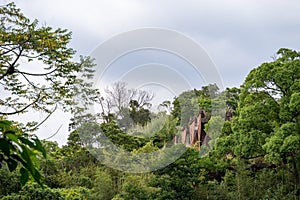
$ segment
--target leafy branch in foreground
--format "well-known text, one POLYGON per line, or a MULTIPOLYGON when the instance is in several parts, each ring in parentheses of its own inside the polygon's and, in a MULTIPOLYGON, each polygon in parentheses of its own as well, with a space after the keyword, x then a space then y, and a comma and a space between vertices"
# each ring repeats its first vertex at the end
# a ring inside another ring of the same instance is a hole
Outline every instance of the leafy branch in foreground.
POLYGON ((42 145, 41 141, 37 137, 28 135, 29 134, 24 134, 18 126, 10 121, 6 120, 0 120, 0 167, 4 167, 6 165, 10 171, 15 171, 20 163, 20 168, 19 168, 21 175, 21 184, 24 185, 28 180, 30 174, 34 179, 36 181, 41 185, 42 177, 38 169, 39 165, 37 158, 42 157, 46 158, 46 152, 42 145))

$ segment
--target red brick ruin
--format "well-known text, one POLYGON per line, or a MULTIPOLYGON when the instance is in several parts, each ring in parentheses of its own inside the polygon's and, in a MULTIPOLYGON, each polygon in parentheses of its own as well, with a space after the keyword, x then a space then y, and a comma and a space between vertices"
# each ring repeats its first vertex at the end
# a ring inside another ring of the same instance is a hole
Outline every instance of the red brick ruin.
POLYGON ((181 137, 176 135, 174 137, 174 144, 176 144, 180 143, 184 144, 188 147, 194 146, 197 145, 197 149, 200 150, 200 148, 204 141, 208 146, 209 137, 206 138, 206 133, 204 130, 204 124, 206 124, 209 120, 210 119, 205 116, 205 112, 202 110, 200 110, 197 116, 191 120, 189 124, 184 126, 181 133, 181 137))
MULTIPOLYGON (((174 144, 180 144, 178 143, 184 144, 188 147, 192 147, 193 146, 197 148, 199 150, 203 143, 205 143, 207 147, 208 145, 209 147, 208 143, 211 138, 206 133, 204 129, 204 125, 208 122, 210 118, 206 116, 205 112, 204 110, 200 110, 197 116, 192 119, 189 123, 189 124, 184 126, 181 132, 181 136, 175 135, 174 138, 174 144)), ((225 117, 225 121, 231 121, 233 116, 233 111, 234 110, 230 109, 226 111, 225 117)))

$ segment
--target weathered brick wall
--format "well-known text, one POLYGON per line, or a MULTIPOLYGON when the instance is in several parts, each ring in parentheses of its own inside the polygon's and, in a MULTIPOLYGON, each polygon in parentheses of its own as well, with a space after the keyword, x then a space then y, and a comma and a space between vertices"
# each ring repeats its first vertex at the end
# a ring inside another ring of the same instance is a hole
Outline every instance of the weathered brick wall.
POLYGON ((189 125, 190 139, 190 143, 191 145, 194 144, 194 137, 195 123, 193 119, 192 123, 191 121, 189 125))
POLYGON ((198 115, 187 125, 182 129, 181 134, 181 140, 180 142, 179 139, 180 136, 174 136, 174 144, 177 144, 179 142, 186 145, 186 146, 190 146, 196 144, 197 142, 198 148, 197 146, 198 150, 200 150, 200 146, 204 140, 206 135, 203 124, 207 123, 208 119, 205 118, 205 114, 204 111, 200 110, 198 115))

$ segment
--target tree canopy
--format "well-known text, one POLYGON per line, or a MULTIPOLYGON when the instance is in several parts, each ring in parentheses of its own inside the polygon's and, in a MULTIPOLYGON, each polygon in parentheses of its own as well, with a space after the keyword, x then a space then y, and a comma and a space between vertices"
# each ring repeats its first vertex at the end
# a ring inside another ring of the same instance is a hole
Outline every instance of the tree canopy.
MULTIPOLYGON (((50 27, 46 26, 39 26, 37 20, 31 21, 22 14, 18 8, 12 3, 11 3, 0 8, 1 21, 0 34, 0 63, 1 67, 0 76, 1 88, 7 92, 2 95, 8 96, 5 98, 1 97, 0 106, 1 109, 0 114, 5 116, 23 113, 31 109, 48 113, 52 113, 57 106, 66 111, 70 111, 71 107, 75 104, 73 97, 81 93, 87 94, 92 91, 89 83, 84 82, 78 75, 82 73, 81 77, 92 76, 93 70, 92 71, 93 64, 89 58, 81 57, 80 62, 74 62, 73 57, 75 53, 73 49, 68 47, 71 37, 71 33, 64 29, 58 29, 54 30, 50 27)), ((85 94, 80 97, 84 98, 85 94)), ((88 100, 87 96, 84 100, 88 100)))

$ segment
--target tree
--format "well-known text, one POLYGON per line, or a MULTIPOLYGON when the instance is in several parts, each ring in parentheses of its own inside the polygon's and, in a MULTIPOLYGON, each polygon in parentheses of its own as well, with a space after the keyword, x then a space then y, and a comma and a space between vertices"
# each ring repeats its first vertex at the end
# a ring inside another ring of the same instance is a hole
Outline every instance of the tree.
POLYGON ((171 103, 171 101, 167 100, 163 101, 159 106, 159 109, 163 111, 164 109, 167 113, 171 113, 172 108, 171 103))
POLYGON ((150 173, 145 174, 137 174, 127 175, 123 185, 122 184, 122 189, 120 193, 120 197, 125 200, 134 200, 132 199, 144 200, 151 199, 151 196, 160 191, 156 188, 148 186, 153 179, 154 175, 150 173))
POLYGON ((52 28, 47 26, 39 27, 37 20, 31 21, 22 14, 20 10, 12 3, 0 7, 0 83, 1 91, 7 91, 1 93, 0 106, 0 165, 6 163, 10 171, 16 170, 18 164, 20 164, 21 180, 22 185, 26 182, 31 174, 36 181, 41 184, 41 175, 37 168, 39 164, 37 159, 39 152, 45 157, 46 153, 40 141, 37 137, 27 134, 37 129, 57 108, 74 113, 81 112, 90 103, 94 101, 95 90, 91 88, 91 84, 83 80, 85 78, 91 78, 93 75, 93 64, 90 58, 81 57, 79 62, 72 61, 75 51, 67 46, 71 38, 71 33, 66 30, 60 29, 53 30, 52 28), (28 122, 25 126, 5 119, 12 116, 22 114, 30 110, 39 111, 48 115, 45 119, 40 122, 28 122), (85 102, 84 106, 79 105, 78 101, 85 102))
POLYGON ((198 96, 209 98, 213 98, 217 97, 219 93, 219 89, 217 85, 215 83, 213 84, 208 84, 207 86, 203 86, 201 90, 199 91, 197 92, 199 92, 198 96))
POLYGON ((130 103, 130 116, 133 121, 135 124, 139 124, 143 126, 144 126, 151 120, 150 115, 150 110, 144 108, 139 105, 138 101, 134 100, 131 100, 130 103))
POLYGON ((117 82, 112 85, 112 87, 105 90, 106 94, 106 98, 101 99, 103 100, 106 99, 106 109, 111 111, 115 113, 117 118, 118 117, 123 117, 123 112, 124 108, 128 108, 130 107, 130 103, 131 101, 135 101, 138 108, 148 107, 152 107, 150 103, 154 96, 154 94, 148 91, 142 90, 132 89, 128 89, 127 87, 127 83, 123 82, 117 82))
POLYGON ((173 104, 173 109, 171 113, 175 118, 178 118, 178 125, 184 126, 185 124, 189 123, 189 122, 192 118, 196 116, 196 115, 199 111, 200 107, 199 106, 197 92, 193 91, 195 90, 189 90, 191 91, 186 91, 182 93, 177 97, 174 99, 173 104))
MULTIPOLYGON (((217 165, 216 161, 207 157, 199 159, 199 153, 196 149, 188 148, 186 152, 178 159, 174 162, 164 168, 161 169, 154 172, 156 176, 151 182, 150 185, 157 188, 158 191, 154 194, 152 196, 153 199, 204 199, 197 194, 197 189, 203 185, 208 184, 208 182, 216 180, 221 181, 221 175, 225 169, 224 163, 220 162, 217 165)), ((204 198, 208 198, 208 194, 207 196, 204 198)))
POLYGON ((95 199, 111 200, 112 199, 114 194, 113 181, 111 176, 107 173, 98 169, 95 173, 95 175, 93 195, 95 199))
POLYGON ((283 48, 277 52, 278 58, 272 62, 264 63, 250 72, 241 88, 240 102, 238 108, 238 116, 234 121, 233 126, 233 130, 236 140, 235 154, 246 159, 261 157, 269 158, 269 160, 278 164, 290 168, 297 186, 299 195, 300 189, 299 169, 300 155, 300 100, 299 96, 300 86, 300 52, 295 51, 283 48))
MULTIPOLYGON (((50 26, 38 27, 38 20, 31 21, 20 12, 13 3, 0 7, 1 26, 0 29, 0 86, 3 90, 7 91, 5 99, 1 95, 0 108, 0 114, 5 116, 24 113, 29 111, 30 109, 46 113, 51 114, 59 107, 65 111, 76 111, 72 108, 76 103, 73 97, 77 95, 82 100, 88 104, 89 98, 95 91, 90 88, 91 84, 83 81, 82 77, 92 77, 93 70, 92 69, 93 65, 90 58, 81 57, 80 62, 71 61, 75 52, 73 49, 68 47, 71 37, 71 33, 66 30, 60 29, 53 30, 50 26), (79 74, 83 75, 80 78, 79 74)), ((37 126, 31 128, 34 130, 37 126)))
MULTIPOLYGON (((113 144, 118 146, 127 151, 131 151, 135 149, 137 149, 145 145, 146 141, 146 139, 138 137, 133 137, 129 135, 120 129, 120 127, 113 121, 114 122, 107 123, 103 123, 100 125, 101 129, 101 134, 103 133, 113 144)), ((107 147, 103 140, 99 136, 99 143, 105 147, 107 148, 107 147)))
POLYGON ((226 90, 224 92, 226 100, 226 106, 230 109, 236 110, 238 106, 238 105, 240 90, 239 88, 234 87, 232 88, 226 88, 226 90))
POLYGON ((130 129, 133 125, 140 124, 144 126, 150 119, 150 115, 151 101, 154 97, 154 94, 149 91, 144 90, 132 89, 127 89, 127 83, 123 82, 116 82, 109 88, 105 89, 105 95, 98 94, 97 99, 97 103, 99 103, 101 108, 101 116, 103 120, 107 123, 115 119, 118 122, 119 126, 126 130, 130 129))

